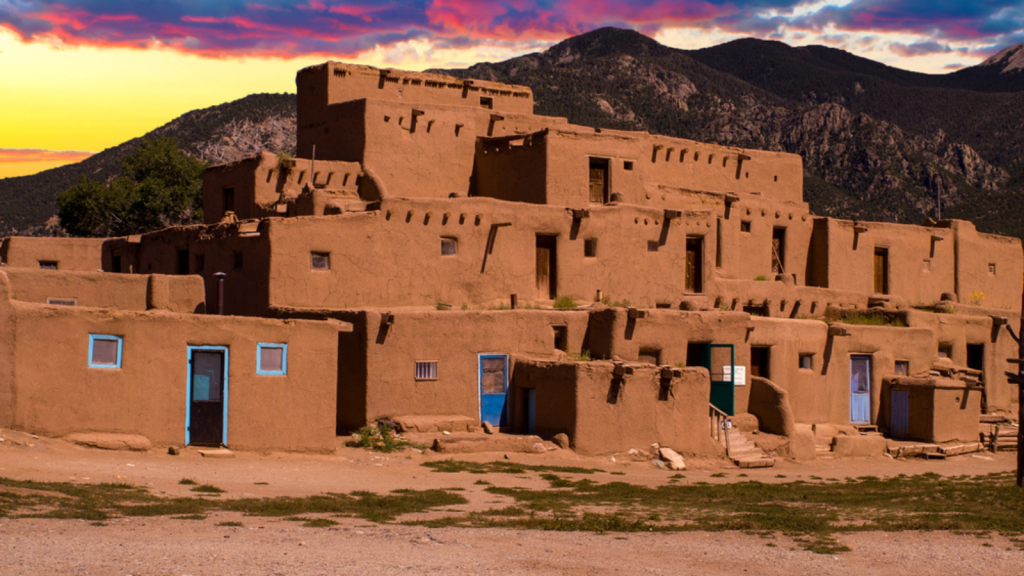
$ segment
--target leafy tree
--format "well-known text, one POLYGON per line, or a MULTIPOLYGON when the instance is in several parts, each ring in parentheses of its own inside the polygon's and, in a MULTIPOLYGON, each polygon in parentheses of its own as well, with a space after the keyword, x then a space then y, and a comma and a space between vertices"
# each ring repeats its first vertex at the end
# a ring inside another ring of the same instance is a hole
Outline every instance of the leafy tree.
POLYGON ((173 226, 195 223, 202 220, 202 186, 201 179, 206 163, 181 153, 173 139, 145 140, 121 160, 122 175, 106 184, 84 177, 75 185, 61 193, 57 199, 61 224, 68 233, 77 236, 107 237, 142 233, 173 226))

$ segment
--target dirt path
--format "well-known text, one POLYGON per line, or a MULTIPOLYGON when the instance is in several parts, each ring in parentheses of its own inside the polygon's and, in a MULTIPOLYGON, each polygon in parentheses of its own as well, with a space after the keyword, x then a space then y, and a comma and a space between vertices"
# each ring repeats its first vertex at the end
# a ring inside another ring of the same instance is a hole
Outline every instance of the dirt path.
MULTIPOLYGON (((838 534, 836 539, 853 550, 832 556, 812 553, 784 535, 766 537, 736 533, 648 533, 606 534, 471 528, 428 528, 393 524, 380 525, 357 519, 337 518, 338 526, 308 529, 295 521, 218 512, 203 520, 180 520, 167 517, 119 518, 98 526, 82 520, 0 519, 0 575, 92 574, 115 575, 296 574, 745 574, 891 574, 895 573, 960 574, 1022 573, 1024 553, 1004 537, 911 532, 838 534), (217 526, 222 522, 241 522, 241 527, 217 526)), ((420 464, 443 457, 406 452, 384 456, 357 449, 341 449, 336 456, 240 453, 231 459, 204 459, 192 450, 176 457, 160 453, 113 452, 83 448, 57 440, 38 439, 8 431, 0 431, 0 478, 87 483, 120 482, 147 487, 155 494, 194 496, 179 480, 189 478, 225 489, 225 497, 260 496, 298 496, 360 490, 382 493, 397 489, 457 488, 470 501, 461 510, 485 509, 501 502, 477 483, 482 475, 437 473, 420 464)), ((810 463, 782 462, 774 469, 741 471, 716 462, 692 462, 681 483, 759 480, 763 482, 934 473, 951 476, 985 474, 1013 469, 1015 454, 961 456, 945 461, 873 459, 818 460, 810 463)), ((592 477, 599 482, 618 480, 640 485, 663 485, 672 474, 644 463, 581 458, 565 450, 541 455, 509 455, 509 461, 602 469, 592 477)), ((537 475, 490 474, 485 479, 498 486, 548 487, 537 475)), ((458 456, 457 460, 488 461, 504 458, 501 454, 458 456)))

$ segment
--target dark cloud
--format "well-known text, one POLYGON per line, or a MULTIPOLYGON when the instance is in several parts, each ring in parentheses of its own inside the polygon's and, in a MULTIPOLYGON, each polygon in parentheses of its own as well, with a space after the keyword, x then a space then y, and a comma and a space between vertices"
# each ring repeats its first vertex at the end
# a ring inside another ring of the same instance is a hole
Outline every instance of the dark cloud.
POLYGON ((927 42, 891 45, 896 53, 907 56, 949 51, 949 42, 969 42, 995 50, 1021 40, 1024 33, 1024 7, 1019 0, 856 0, 842 7, 830 6, 796 16, 797 0, 425 0, 220 0, 60 0, 0 0, 0 25, 15 32, 25 41, 53 36, 70 45, 143 47, 158 43, 186 52, 215 57, 241 55, 293 57, 307 55, 351 56, 368 49, 414 39, 429 39, 444 47, 471 47, 479 45, 540 45, 604 26, 628 27, 650 34, 672 27, 698 27, 767 38, 781 38, 784 34, 825 33, 856 36, 877 32, 895 32, 927 37, 927 42))

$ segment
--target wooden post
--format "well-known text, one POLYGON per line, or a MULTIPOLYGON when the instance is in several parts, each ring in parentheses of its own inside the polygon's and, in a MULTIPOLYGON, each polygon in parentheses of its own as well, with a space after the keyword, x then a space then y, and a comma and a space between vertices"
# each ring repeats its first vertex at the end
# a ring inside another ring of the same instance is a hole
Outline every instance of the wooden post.
MULTIPOLYGON (((1016 364, 1017 368, 1016 374, 1008 371, 1004 373, 1010 382, 1018 386, 1018 426, 1016 482, 1019 487, 1024 488, 1024 426, 1022 426, 1021 418, 1024 406, 1024 339, 1013 331, 1012 325, 1006 324, 1012 338, 1018 343, 1018 357, 1008 359, 1009 363, 1016 364)), ((1022 315, 1020 326, 1024 327, 1024 315, 1022 315)))

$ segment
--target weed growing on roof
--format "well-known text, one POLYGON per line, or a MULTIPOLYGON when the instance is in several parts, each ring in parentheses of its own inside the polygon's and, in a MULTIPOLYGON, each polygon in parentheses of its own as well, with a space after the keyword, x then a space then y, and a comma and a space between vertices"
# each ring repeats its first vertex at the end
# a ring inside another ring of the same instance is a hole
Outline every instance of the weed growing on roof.
POLYGON ((577 302, 570 296, 559 296, 554 300, 553 307, 558 310, 575 310, 578 306, 577 302))

